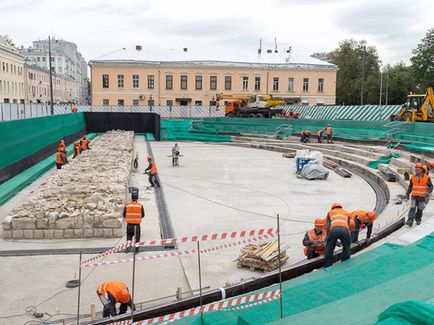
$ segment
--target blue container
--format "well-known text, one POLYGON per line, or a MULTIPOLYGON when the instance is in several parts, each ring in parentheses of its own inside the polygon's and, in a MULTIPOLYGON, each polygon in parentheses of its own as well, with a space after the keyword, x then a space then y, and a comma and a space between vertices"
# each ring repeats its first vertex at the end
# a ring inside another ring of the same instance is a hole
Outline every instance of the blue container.
POLYGON ((310 159, 309 159, 302 157, 298 157, 296 160, 296 170, 297 174, 300 174, 305 165, 309 163, 310 159))

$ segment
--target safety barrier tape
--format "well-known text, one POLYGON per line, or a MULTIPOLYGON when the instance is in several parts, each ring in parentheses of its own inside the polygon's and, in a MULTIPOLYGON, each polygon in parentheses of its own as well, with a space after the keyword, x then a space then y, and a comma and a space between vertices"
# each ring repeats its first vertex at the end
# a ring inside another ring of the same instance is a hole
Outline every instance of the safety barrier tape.
MULTIPOLYGON (((207 253, 237 246, 242 244, 266 240, 274 237, 273 233, 269 234, 266 234, 262 236, 254 237, 235 242, 232 242, 211 248, 201 249, 199 253, 207 253)), ((151 255, 136 257, 136 261, 170 257, 186 255, 195 254, 197 253, 197 249, 190 250, 183 250, 172 252, 160 254, 151 255)), ((132 262, 134 258, 125 259, 112 261, 106 261, 97 263, 89 264, 82 264, 81 267, 91 267, 103 265, 112 265, 132 262)))
MULTIPOLYGON (((200 235, 187 236, 179 238, 162 239, 145 241, 137 243, 136 244, 137 247, 151 246, 169 244, 184 243, 202 241, 208 241, 221 240, 243 238, 248 237, 252 237, 264 235, 277 234, 277 232, 273 227, 268 229, 261 229, 236 231, 210 234, 200 235)), ((114 253, 124 250, 132 245, 131 241, 125 243, 112 248, 96 256, 81 262, 81 265, 87 264, 90 262, 114 253)))

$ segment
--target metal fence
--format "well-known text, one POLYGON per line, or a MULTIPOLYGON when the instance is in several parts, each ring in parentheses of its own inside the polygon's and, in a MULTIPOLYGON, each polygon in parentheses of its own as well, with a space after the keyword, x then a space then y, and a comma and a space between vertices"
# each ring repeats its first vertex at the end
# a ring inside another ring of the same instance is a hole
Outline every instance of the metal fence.
POLYGON ((0 121, 4 121, 22 119, 40 117, 50 115, 50 105, 46 104, 29 104, 7 103, 0 103, 0 121))

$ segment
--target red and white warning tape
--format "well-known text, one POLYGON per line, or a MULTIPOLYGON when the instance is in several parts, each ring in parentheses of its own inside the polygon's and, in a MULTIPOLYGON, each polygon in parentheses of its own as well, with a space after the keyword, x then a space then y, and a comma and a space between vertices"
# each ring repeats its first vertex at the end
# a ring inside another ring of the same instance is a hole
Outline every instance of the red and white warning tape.
MULTIPOLYGON (((243 240, 235 242, 232 242, 211 248, 201 249, 199 253, 207 253, 221 250, 237 246, 242 244, 266 240, 274 237, 274 234, 264 234, 266 235, 251 238, 247 238, 243 240)), ((153 259, 169 257, 188 255, 197 253, 197 249, 193 249, 191 250, 183 250, 166 253, 151 255, 146 256, 136 257, 136 261, 146 260, 153 259)), ((134 260, 131 258, 126 259, 111 261, 106 261, 97 263, 89 264, 84 264, 80 266, 84 267, 91 267, 103 265, 112 265, 132 262, 134 260)))
MULTIPOLYGON (((184 243, 202 241, 208 241, 221 240, 242 238, 259 236, 266 235, 274 235, 278 233, 273 227, 268 229, 260 229, 245 231, 247 230, 239 231, 227 232, 210 234, 200 235, 187 236, 179 238, 176 238, 153 240, 136 243, 136 246, 142 247, 145 246, 151 246, 169 244, 184 243)), ((112 248, 96 256, 86 260, 82 261, 81 265, 87 264, 90 262, 106 256, 126 249, 127 248, 132 246, 132 242, 128 242, 112 248)))

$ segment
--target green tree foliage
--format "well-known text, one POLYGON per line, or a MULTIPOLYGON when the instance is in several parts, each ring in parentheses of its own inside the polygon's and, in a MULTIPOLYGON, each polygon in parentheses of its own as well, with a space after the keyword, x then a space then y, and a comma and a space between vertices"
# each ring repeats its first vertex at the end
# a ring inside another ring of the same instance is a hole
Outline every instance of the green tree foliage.
MULTIPOLYGON (((416 90, 415 82, 413 76, 414 72, 411 66, 407 66, 402 62, 386 69, 385 70, 385 79, 388 79, 388 104, 395 105, 402 104, 406 101, 407 95, 411 92, 415 92, 416 90)), ((386 90, 384 88, 384 93, 386 90)))
POLYGON ((377 49, 373 46, 367 46, 365 42, 349 39, 341 42, 338 48, 329 55, 330 61, 338 66, 336 86, 336 104, 356 105, 360 104, 362 69, 362 60, 363 50, 365 47, 365 76, 364 99, 364 104, 377 104, 379 97, 379 80, 380 76, 379 71, 380 62, 378 56, 377 49))
POLYGON ((412 65, 414 72, 414 76, 416 83, 419 92, 424 92, 428 86, 434 87, 434 28, 427 31, 427 33, 418 45, 417 48, 412 51, 413 55, 411 59, 412 65))

